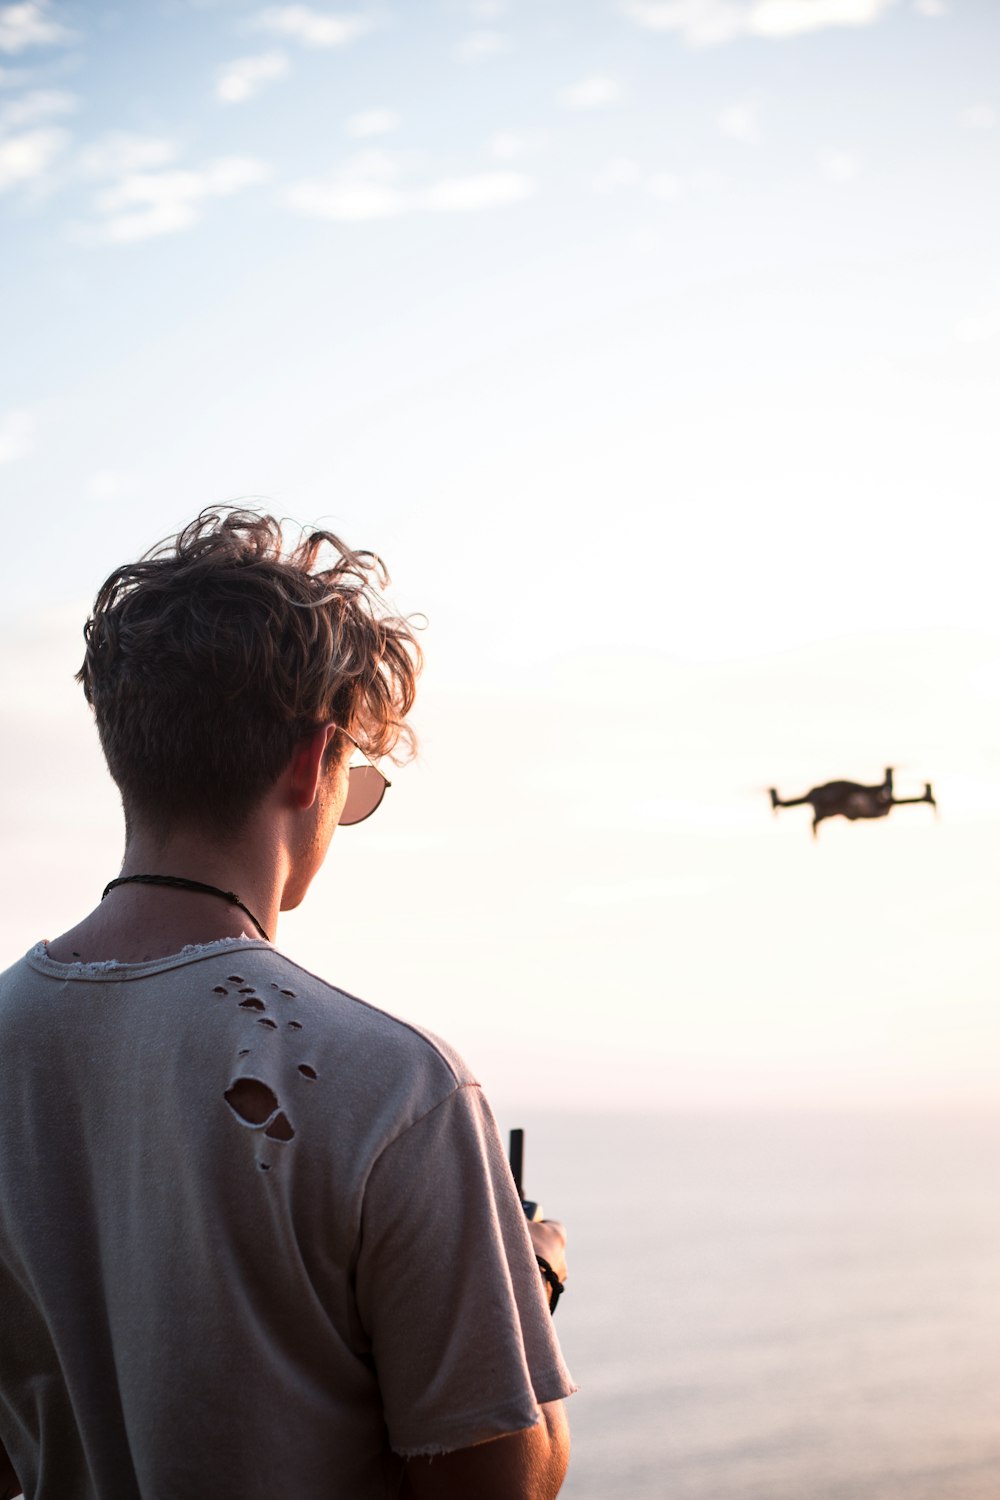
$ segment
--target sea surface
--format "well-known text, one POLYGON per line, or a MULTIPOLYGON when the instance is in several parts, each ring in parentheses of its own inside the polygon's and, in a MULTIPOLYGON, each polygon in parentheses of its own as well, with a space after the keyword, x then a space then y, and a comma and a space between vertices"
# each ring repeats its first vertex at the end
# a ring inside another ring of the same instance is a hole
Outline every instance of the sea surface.
POLYGON ((570 1229, 570 1280, 556 1322, 579 1391, 569 1402, 574 1447, 565 1500, 997 1500, 1000 1495, 1000 1112, 996 1115, 719 1114, 597 1118, 503 1112, 500 1125, 526 1128, 526 1191, 570 1229))

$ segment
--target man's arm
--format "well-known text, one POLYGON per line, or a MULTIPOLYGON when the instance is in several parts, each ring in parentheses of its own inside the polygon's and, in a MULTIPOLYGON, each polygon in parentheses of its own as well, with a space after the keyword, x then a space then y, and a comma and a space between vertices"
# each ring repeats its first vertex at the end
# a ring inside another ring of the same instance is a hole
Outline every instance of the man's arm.
POLYGON ((408 1459, 407 1478, 400 1500, 488 1500, 554 1500, 563 1484, 569 1461, 569 1429, 563 1400, 541 1405, 541 1419, 536 1426, 451 1453, 408 1459))

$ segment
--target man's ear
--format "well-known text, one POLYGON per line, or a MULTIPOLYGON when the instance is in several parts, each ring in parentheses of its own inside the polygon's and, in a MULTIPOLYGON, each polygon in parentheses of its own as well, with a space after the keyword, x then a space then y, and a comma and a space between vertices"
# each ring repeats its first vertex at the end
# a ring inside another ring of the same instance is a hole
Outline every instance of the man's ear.
POLYGON ((312 806, 325 774, 324 757, 328 746, 338 731, 335 724, 330 723, 317 728, 298 742, 289 769, 289 788, 294 805, 299 809, 304 810, 312 806))

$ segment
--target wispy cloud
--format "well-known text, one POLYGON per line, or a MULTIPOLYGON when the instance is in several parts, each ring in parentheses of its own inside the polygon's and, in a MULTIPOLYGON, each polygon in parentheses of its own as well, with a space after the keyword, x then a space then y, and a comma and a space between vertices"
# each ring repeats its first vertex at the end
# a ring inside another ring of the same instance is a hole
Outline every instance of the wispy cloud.
POLYGON ((55 128, 46 128, 0 137, 0 192, 19 185, 40 181, 45 175, 55 159, 61 154, 69 143, 70 137, 66 131, 55 128))
POLYGON ((760 143, 762 136, 756 110, 746 105, 734 105, 727 108, 720 114, 718 122, 720 131, 729 138, 745 144, 755 145, 760 143))
POLYGON ((723 877, 692 874, 675 876, 637 875, 630 878, 571 886, 566 890, 564 898, 569 905, 580 905, 598 910, 649 902, 660 903, 690 896, 702 896, 731 883, 723 877))
POLYGON ((79 170, 86 176, 98 179, 124 177, 165 166, 173 162, 178 154, 176 144, 169 139, 122 132, 109 132, 81 148, 78 159, 79 170))
POLYGON ((372 29, 373 23, 368 17, 356 14, 343 14, 337 15, 315 11, 307 6, 295 5, 269 7, 254 14, 249 21, 253 28, 284 37, 311 48, 331 48, 347 45, 372 29))
POLYGON ((621 0, 621 11, 638 25, 651 30, 677 33, 692 46, 708 46, 721 44, 743 36, 785 38, 838 26, 864 26, 874 24, 895 4, 897 0, 621 0))
POLYGON ((219 68, 216 80, 215 92, 218 99, 225 104, 243 103, 253 98, 266 83, 285 77, 290 71, 289 59, 285 53, 276 50, 235 59, 219 68))
POLYGON ((966 108, 961 112, 960 121, 964 129, 989 131, 995 128, 997 121, 997 113, 994 107, 988 104, 977 104, 966 108))
POLYGON ((286 195, 287 204, 296 212, 308 217, 353 222, 387 217, 402 213, 407 208, 407 197, 397 184, 402 171, 400 162, 390 152, 369 150, 348 161, 335 173, 324 179, 304 180, 292 185, 286 195))
POLYGON ((686 178, 677 173, 665 171, 652 173, 646 182, 646 190, 652 197, 665 202, 676 202, 686 197, 689 191, 689 184, 686 178))
POLYGON ((639 163, 630 158, 618 157, 608 162, 593 179, 593 186, 598 192, 607 193, 619 188, 634 186, 641 182, 643 174, 639 163))
POLYGON ((197 170, 177 170, 131 173, 100 193, 95 201, 98 221, 78 229, 77 238, 90 243, 127 244, 188 229, 198 222, 204 204, 210 199, 229 196, 268 180, 272 172, 265 163, 253 159, 233 157, 218 159, 197 170))
POLYGON ((15 129, 71 113, 76 109, 79 101, 75 95, 63 91, 49 90, 36 90, 22 94, 0 107, 0 130, 15 129))
POLYGON ((757 0, 750 10, 751 29, 754 34, 779 38, 797 35, 838 26, 860 27, 874 24, 895 4, 895 0, 757 0))
POLYGON ((611 160, 591 179, 594 190, 604 194, 622 190, 636 189, 661 202, 677 203, 695 194, 710 190, 714 184, 712 178, 702 172, 687 176, 676 171, 661 169, 649 171, 632 158, 620 157, 611 160))
POLYGON ((503 161, 513 161, 526 154, 529 149, 529 142, 522 134, 511 130, 501 130, 495 132, 489 139, 489 150, 495 159, 503 161))
POLYGON ((0 7, 0 53, 16 55, 32 47, 62 44, 74 40, 74 33, 51 17, 51 7, 46 0, 25 0, 21 3, 0 7))
POLYGON ((474 62, 506 52, 510 45, 509 38, 505 34, 492 30, 478 30, 468 35, 460 41, 455 50, 459 60, 466 62, 474 62))
POLYGON ((468 176, 441 180, 429 187, 422 196, 422 205, 433 211, 471 211, 516 203, 532 195, 536 186, 533 180, 524 174, 507 171, 495 171, 473 174, 468 176))
POLYGON ((994 341, 1000 334, 1000 298, 992 304, 982 307, 974 314, 961 319, 954 329, 958 338, 964 344, 979 344, 994 341))
POLYGON ((34 434, 34 421, 30 412, 22 408, 13 408, 0 413, 0 464, 6 464, 28 455, 32 451, 34 434))
POLYGON ((141 491, 141 486, 135 475, 112 469, 103 469, 91 474, 84 485, 84 493, 87 499, 98 502, 113 502, 118 500, 134 498, 141 491))
POLYGON ((469 212, 512 204, 529 197, 536 187, 532 178, 510 171, 490 171, 443 179, 418 186, 403 185, 403 163, 399 157, 384 151, 367 151, 349 161, 328 178, 298 182, 289 189, 285 199, 292 210, 307 217, 344 222, 359 222, 418 212, 469 212))
POLYGON ((399 115, 387 108, 373 108, 355 113, 346 122, 346 132, 354 138, 365 138, 390 133, 397 129, 400 123, 399 115))
POLYGON ((560 101, 567 108, 582 110, 604 107, 615 102, 620 98, 621 90, 618 81, 608 76, 589 76, 562 91, 560 101))
POLYGON ((840 183, 851 182, 859 176, 861 171, 861 162, 855 154, 839 148, 827 148, 819 154, 818 163, 821 174, 829 181, 840 183))

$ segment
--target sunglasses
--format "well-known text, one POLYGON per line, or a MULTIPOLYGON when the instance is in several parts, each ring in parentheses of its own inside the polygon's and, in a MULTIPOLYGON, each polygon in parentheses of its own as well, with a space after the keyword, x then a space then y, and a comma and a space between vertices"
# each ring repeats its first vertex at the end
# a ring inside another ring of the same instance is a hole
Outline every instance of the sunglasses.
POLYGON ((351 735, 341 728, 341 732, 355 746, 348 768, 349 780, 347 796, 339 820, 341 826, 356 824, 370 817, 379 807, 390 782, 368 757, 351 735))

